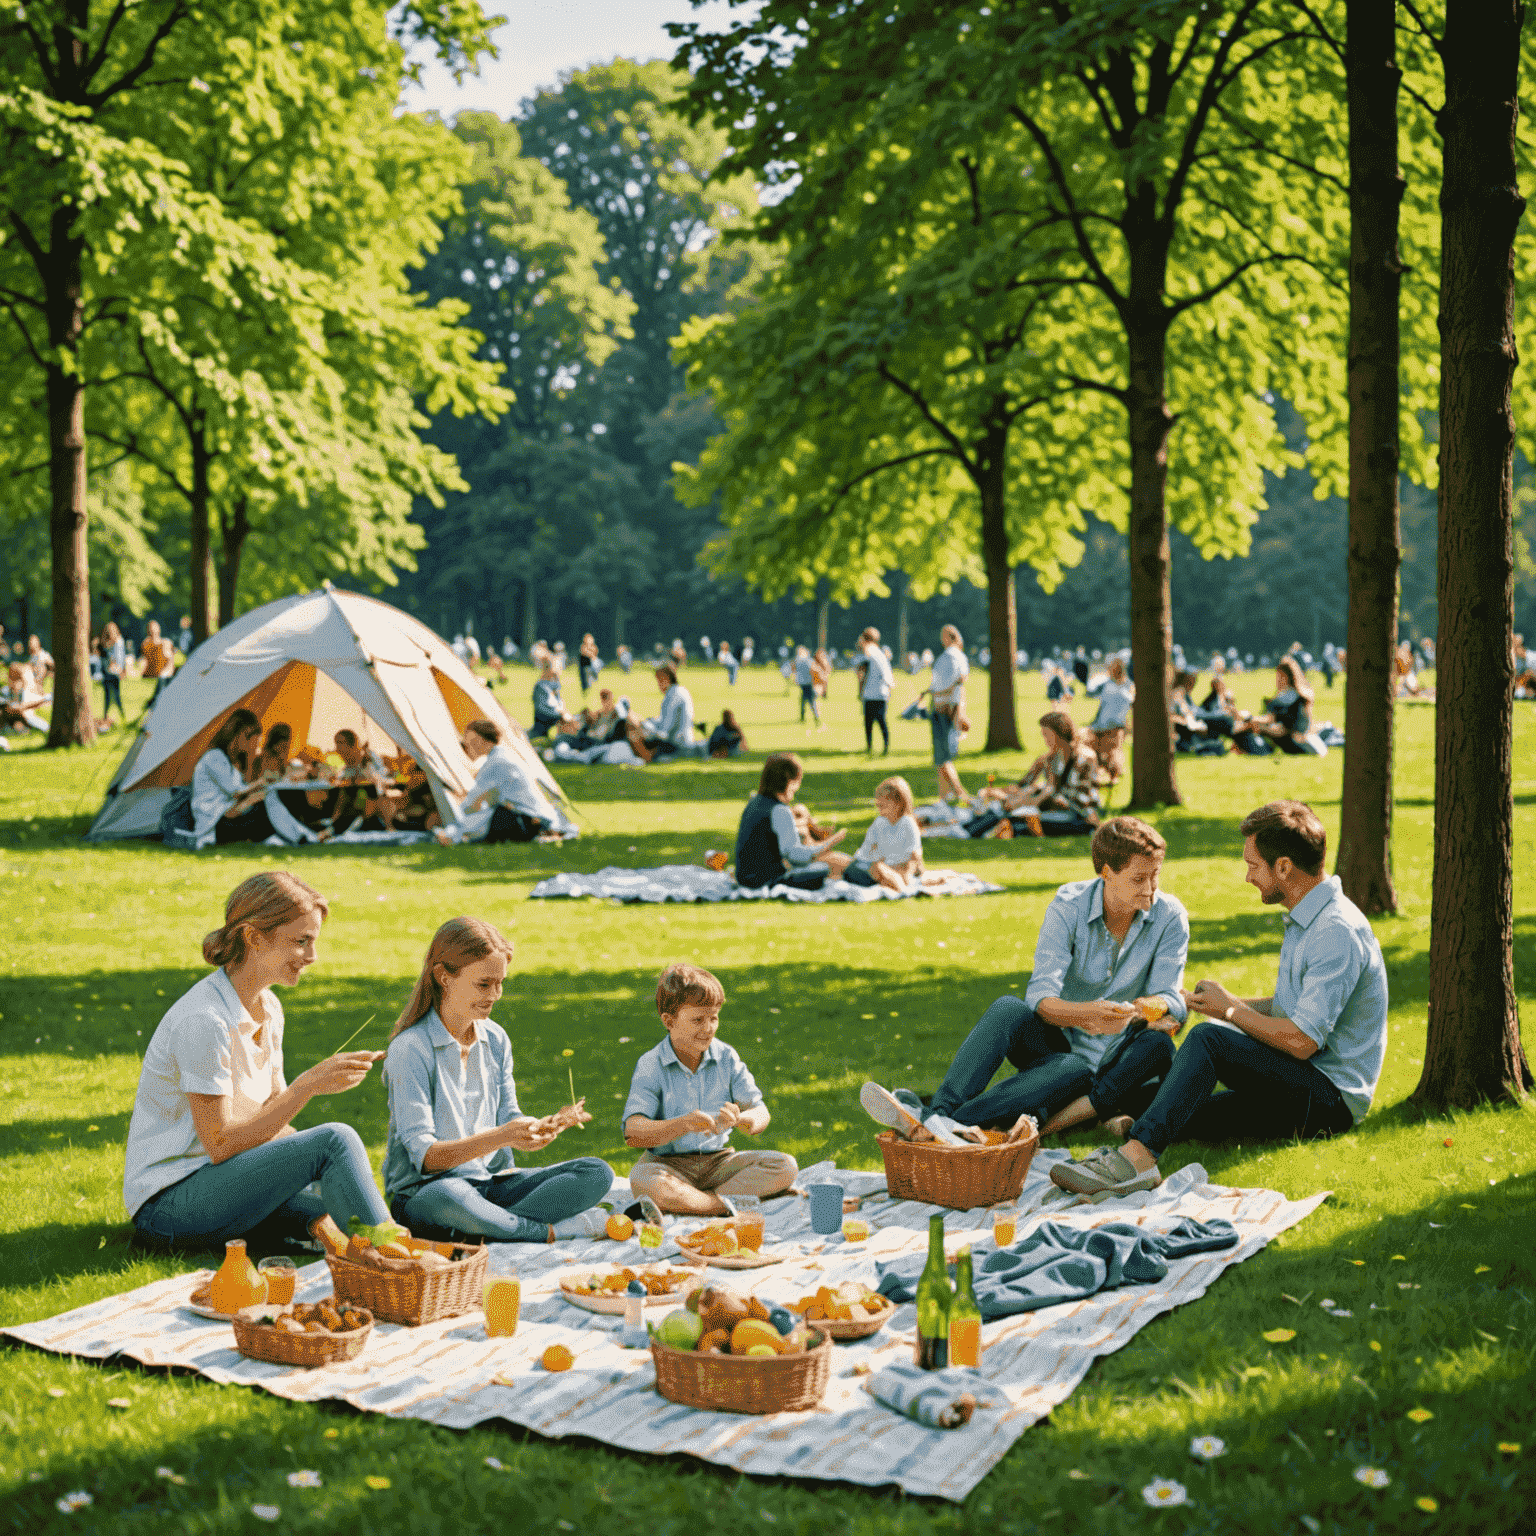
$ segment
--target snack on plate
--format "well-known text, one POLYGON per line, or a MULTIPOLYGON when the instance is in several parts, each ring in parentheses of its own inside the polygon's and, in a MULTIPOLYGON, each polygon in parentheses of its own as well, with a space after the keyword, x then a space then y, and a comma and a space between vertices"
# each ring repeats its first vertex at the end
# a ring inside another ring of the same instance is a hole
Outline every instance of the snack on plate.
POLYGON ((674 1269, 662 1264, 638 1270, 626 1267, 606 1272, 598 1271, 584 1276, 562 1279, 561 1289, 571 1294, 591 1296, 622 1296, 631 1282, 636 1282, 643 1286, 649 1296, 680 1294, 687 1285, 696 1283, 699 1277, 697 1271, 690 1269, 674 1269))
POLYGON ((792 1310, 802 1315, 807 1322, 867 1322, 895 1306, 890 1300, 861 1282, 843 1282, 835 1287, 822 1286, 812 1295, 807 1295, 789 1304, 792 1310))
POLYGON ((728 1257, 743 1252, 758 1252, 762 1245, 763 1221, 759 1218, 718 1219, 676 1238, 678 1245, 687 1251, 702 1257, 728 1257))
POLYGON ((316 1303, 307 1303, 279 1310, 258 1312, 253 1319, 257 1325, 270 1327, 284 1333, 347 1334, 368 1327, 373 1319, 368 1311, 337 1300, 332 1296, 316 1303))

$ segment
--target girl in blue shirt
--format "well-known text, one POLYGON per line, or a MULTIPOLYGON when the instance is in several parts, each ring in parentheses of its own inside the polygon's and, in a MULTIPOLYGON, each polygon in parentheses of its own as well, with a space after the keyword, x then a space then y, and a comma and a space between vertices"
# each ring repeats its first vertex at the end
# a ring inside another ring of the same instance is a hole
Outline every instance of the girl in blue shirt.
POLYGON ((513 947, 493 925, 461 916, 444 923, 434 936, 419 980, 393 1031, 383 1068, 391 1112, 383 1177, 392 1215, 418 1235, 478 1236, 505 1242, 540 1242, 602 1235, 607 1213, 595 1208, 613 1184, 613 1170, 602 1159, 583 1157, 535 1170, 517 1170, 513 1151, 541 1152, 565 1129, 591 1120, 581 1100, 539 1120, 524 1114, 517 1103, 510 1039, 489 1013, 500 998, 513 947))

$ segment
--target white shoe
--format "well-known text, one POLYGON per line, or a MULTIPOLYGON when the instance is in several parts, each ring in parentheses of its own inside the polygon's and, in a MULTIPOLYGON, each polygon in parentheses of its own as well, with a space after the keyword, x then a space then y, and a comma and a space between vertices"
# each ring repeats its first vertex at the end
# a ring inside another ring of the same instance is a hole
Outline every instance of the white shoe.
POLYGON ((941 1144, 951 1146, 964 1146, 968 1143, 954 1132, 959 1124, 946 1116, 935 1114, 926 1118, 923 1122, 923 1127, 941 1144))
POLYGON ((605 1236, 607 1211, 597 1206, 553 1224, 551 1228, 556 1240, 583 1239, 595 1239, 605 1236))
POLYGON ((871 1081, 865 1083, 860 1090, 860 1103, 867 1114, 878 1123, 891 1129, 904 1139, 911 1139, 921 1128, 921 1120, 885 1088, 871 1081))

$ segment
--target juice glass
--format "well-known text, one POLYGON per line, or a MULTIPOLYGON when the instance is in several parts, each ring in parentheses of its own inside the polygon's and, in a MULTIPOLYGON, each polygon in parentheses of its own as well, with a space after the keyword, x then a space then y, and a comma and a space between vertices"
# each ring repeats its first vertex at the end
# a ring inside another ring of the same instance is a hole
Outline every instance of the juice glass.
POLYGON ((284 1256, 272 1256, 262 1259, 258 1265, 258 1272, 265 1279, 267 1290, 266 1299, 269 1304, 285 1307, 293 1302, 296 1279, 296 1266, 292 1258, 284 1256))
POLYGON ((866 1219, 856 1216, 846 1216, 842 1222, 842 1234, 846 1242, 854 1243, 867 1240, 870 1234, 870 1224, 866 1219))
POLYGON ((737 1214, 730 1224, 740 1247, 755 1252, 761 1249, 765 1228, 760 1201, 757 1197, 737 1197, 737 1214))
POLYGON ((979 1367, 981 1346, 981 1323, 979 1318, 966 1317, 951 1320, 949 1335, 949 1364, 953 1366, 979 1367))
POLYGON ((487 1337, 508 1337, 515 1334, 520 1313, 520 1280, 515 1276, 493 1276, 485 1280, 483 1290, 483 1306, 487 1337))
POLYGON ((996 1207, 992 1212, 993 1232, 995 1244, 1000 1248, 1011 1246, 1015 1240, 1017 1225, 1017 1212, 1014 1206, 996 1207))

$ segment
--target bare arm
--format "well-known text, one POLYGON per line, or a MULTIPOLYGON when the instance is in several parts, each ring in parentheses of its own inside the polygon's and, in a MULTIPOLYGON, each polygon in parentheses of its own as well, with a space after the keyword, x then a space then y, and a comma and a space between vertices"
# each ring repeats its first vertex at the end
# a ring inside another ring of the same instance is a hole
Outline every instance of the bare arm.
POLYGON ((1192 1009, 1232 1024, 1253 1038, 1299 1060, 1307 1060, 1319 1050, 1317 1042, 1283 1016, 1275 1013, 1272 998, 1241 1000, 1213 981, 1203 979, 1193 991, 1184 991, 1185 1003, 1192 1009))
POLYGON ((702 1111, 693 1111, 685 1115, 665 1120, 657 1120, 638 1114, 630 1116, 624 1123, 624 1138, 627 1146, 646 1148, 663 1145, 687 1134, 713 1135, 718 1129, 714 1118, 702 1111))
POLYGON ((1120 1032, 1135 1012, 1133 1004, 1100 1000, 1084 1002, 1070 1002, 1057 998, 1042 998, 1034 1010, 1038 1017, 1048 1024, 1058 1027, 1073 1027, 1081 1029, 1090 1034, 1112 1034, 1120 1032))

